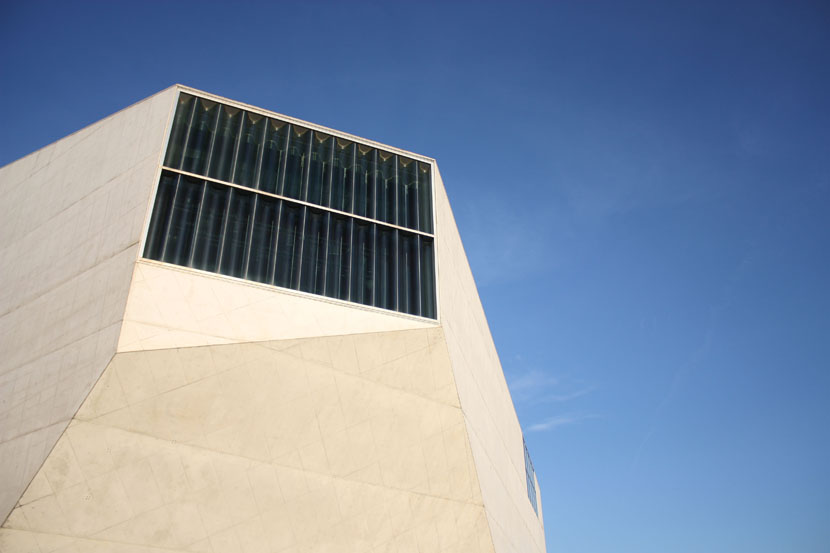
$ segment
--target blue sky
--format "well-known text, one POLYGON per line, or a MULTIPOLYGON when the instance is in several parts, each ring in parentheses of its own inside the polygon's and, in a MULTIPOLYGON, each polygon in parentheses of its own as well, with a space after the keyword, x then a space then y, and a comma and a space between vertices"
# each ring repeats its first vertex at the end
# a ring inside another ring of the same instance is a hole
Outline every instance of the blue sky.
POLYGON ((4 3, 0 8, 0 99, 3 105, 0 166, 177 82, 435 157, 439 162, 541 484, 549 552, 830 552, 830 222, 830 8, 826 2, 782 2, 310 3, 221 3, 151 2, 4 3))

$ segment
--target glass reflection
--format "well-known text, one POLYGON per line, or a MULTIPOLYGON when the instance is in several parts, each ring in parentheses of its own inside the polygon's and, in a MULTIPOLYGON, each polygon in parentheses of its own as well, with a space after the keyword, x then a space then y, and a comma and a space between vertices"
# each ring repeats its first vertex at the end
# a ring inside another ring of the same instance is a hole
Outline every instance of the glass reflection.
POLYGON ((235 149, 243 114, 239 109, 222 106, 219 111, 217 125, 211 150, 208 175, 212 178, 224 181, 230 181, 235 149))
POLYGON ((386 152, 378 151, 378 169, 376 175, 376 219, 394 224, 396 220, 396 171, 395 156, 386 152))
POLYGON ((204 175, 207 165, 208 156, 214 132, 216 120, 219 110, 219 104, 205 99, 199 99, 196 103, 188 136, 182 167, 183 171, 204 175))
POLYGON ((394 225, 430 234, 433 230, 431 164, 187 94, 180 94, 171 129, 164 165, 174 169, 162 171, 146 240, 145 257, 185 266, 431 318, 436 318, 434 238, 390 226, 394 225), (179 170, 215 179, 210 181, 185 176, 179 170), (382 222, 377 223, 350 216, 349 213, 382 222), (267 194, 290 197, 285 201, 267 194))
POLYGON ((283 188, 282 194, 288 197, 303 200, 307 167, 307 161, 310 154, 311 140, 311 132, 307 129, 293 125, 290 126, 287 157, 283 188))
POLYGON ((256 173, 260 156, 266 120, 263 116, 247 113, 242 117, 242 126, 234 173, 233 182, 246 187, 256 188, 256 173))

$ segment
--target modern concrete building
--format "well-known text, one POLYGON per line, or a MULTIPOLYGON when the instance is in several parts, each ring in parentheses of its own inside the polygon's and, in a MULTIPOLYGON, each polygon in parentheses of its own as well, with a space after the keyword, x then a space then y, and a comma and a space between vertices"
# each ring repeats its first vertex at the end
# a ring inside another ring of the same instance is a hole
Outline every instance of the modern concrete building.
POLYGON ((180 86, 174 86, 0 169, 0 464, 0 552, 454 552, 539 553, 545 550, 539 488, 435 160, 180 86))

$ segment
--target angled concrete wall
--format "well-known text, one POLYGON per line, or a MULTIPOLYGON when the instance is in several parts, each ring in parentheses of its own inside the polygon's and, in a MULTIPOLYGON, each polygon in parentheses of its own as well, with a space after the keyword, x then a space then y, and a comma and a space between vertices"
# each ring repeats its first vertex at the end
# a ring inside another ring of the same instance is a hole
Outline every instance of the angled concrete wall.
POLYGON ((5 167, 0 168, 0 192, 4 198, 0 210, 0 408, 0 521, 7 515, 114 354, 150 195, 156 178, 160 153, 176 90, 171 88, 117 113, 5 167))
POLYGON ((116 356, 0 531, 0 551, 52 551, 58 548, 87 551, 196 551, 223 552, 400 551, 490 553, 493 549, 464 420, 458 401, 442 330, 430 329, 124 353, 116 356))
POLYGON ((136 265, 118 347, 119 351, 147 350, 216 344, 424 328, 434 327, 436 323, 407 315, 278 288, 249 281, 181 268, 142 259, 136 265))
POLYGON ((533 509, 527 495, 522 432, 483 309, 440 174, 435 168, 435 207, 437 215, 438 258, 437 262, 441 323, 445 332, 456 384, 470 439, 495 550, 499 553, 545 552, 541 505, 542 499, 538 494, 539 516, 533 509))

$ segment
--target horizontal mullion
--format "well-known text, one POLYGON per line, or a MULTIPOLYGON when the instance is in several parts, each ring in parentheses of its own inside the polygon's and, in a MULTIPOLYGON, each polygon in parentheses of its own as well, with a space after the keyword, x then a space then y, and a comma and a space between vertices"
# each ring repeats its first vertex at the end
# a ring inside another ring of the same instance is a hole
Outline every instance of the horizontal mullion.
POLYGON ((390 228, 398 229, 403 231, 428 237, 434 238, 434 234, 428 233, 418 230, 400 226, 379 220, 365 217, 352 213, 338 210, 317 204, 304 201, 281 195, 275 194, 225 181, 194 173, 189 172, 166 166, 162 166, 163 170, 208 181, 274 198, 300 205, 308 206, 314 208, 384 226, 390 228))

